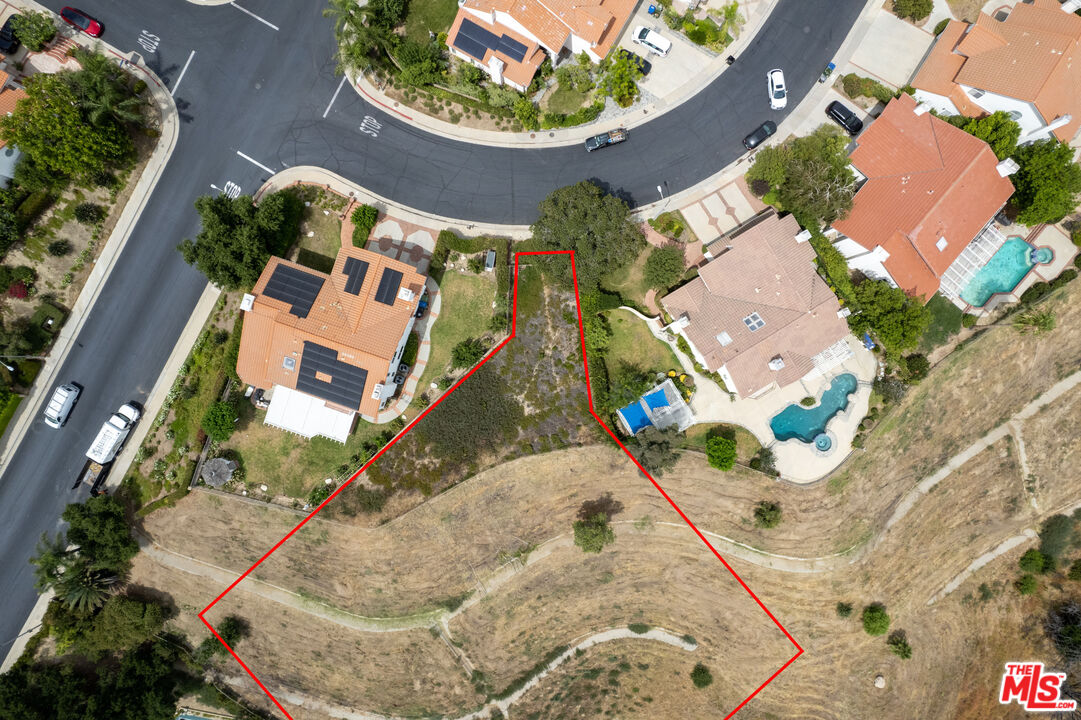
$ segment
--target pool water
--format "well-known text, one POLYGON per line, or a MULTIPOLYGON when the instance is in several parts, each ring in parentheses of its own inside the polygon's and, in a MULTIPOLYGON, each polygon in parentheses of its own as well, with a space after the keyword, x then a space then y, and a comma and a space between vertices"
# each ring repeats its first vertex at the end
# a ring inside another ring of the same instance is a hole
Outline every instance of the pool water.
POLYGON ((1034 253, 1032 247, 1020 237, 1010 237, 992 257, 988 263, 978 271, 960 293, 961 298, 973 307, 983 307, 995 293, 1011 292, 1034 266, 1033 255, 1037 255, 1037 261, 1045 262, 1051 259, 1042 260, 1038 250, 1034 253))
POLYGON ((775 437, 782 441, 795 438, 807 443, 818 443, 816 439, 822 435, 829 444, 829 437, 824 435, 827 424, 836 414, 847 407, 849 396, 856 391, 858 384, 856 377, 849 372, 838 376, 833 379, 828 389, 824 392, 818 405, 811 408, 805 408, 797 404, 791 404, 771 419, 770 425, 775 437))
POLYGON ((814 442, 816 449, 823 452, 828 451, 832 445, 832 441, 829 435, 825 433, 822 433, 815 437, 814 442))
POLYGON ((1034 264, 1045 264, 1050 262, 1054 257, 1053 251, 1048 247, 1039 247, 1032 252, 1031 259, 1034 264))

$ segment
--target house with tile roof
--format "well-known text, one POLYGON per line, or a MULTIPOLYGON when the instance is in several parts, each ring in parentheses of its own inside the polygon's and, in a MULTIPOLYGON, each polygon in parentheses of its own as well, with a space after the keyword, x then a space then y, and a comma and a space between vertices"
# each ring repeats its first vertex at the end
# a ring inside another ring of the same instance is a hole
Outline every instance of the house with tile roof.
POLYGON ((508 85, 524 92, 546 56, 550 56, 554 62, 564 53, 577 55, 583 52, 595 62, 600 62, 614 46, 636 7, 638 0, 459 0, 459 10, 447 38, 447 46, 455 56, 484 70, 495 83, 508 85))
POLYGON ((265 392, 270 401, 265 422, 308 437, 318 434, 345 442, 356 414, 372 422, 398 389, 394 380, 424 290, 425 278, 411 266, 371 251, 350 246, 341 248, 330 274, 322 273, 278 257, 271 258, 252 291, 241 304, 244 314, 237 371, 242 381, 265 392))
POLYGON ((945 114, 976 117, 1004 110, 1022 127, 1022 142, 1047 138, 1052 134, 1064 142, 1070 142, 1081 127, 1081 18, 1057 0, 1032 0, 1001 11, 993 17, 981 12, 974 24, 951 20, 940 35, 912 81, 916 99, 945 114))
POLYGON ((699 270, 699 276, 661 299, 662 306, 674 320, 667 329, 683 336, 689 343, 698 362, 708 369, 721 375, 728 389, 742 397, 757 397, 800 380, 820 376, 853 355, 847 340, 850 334, 837 298, 814 268, 815 254, 806 234, 791 215, 779 217, 774 213, 727 240, 727 248, 712 248, 716 256, 699 270))
POLYGON ((960 292, 1006 240, 994 225, 994 218, 1015 189, 1007 176, 1018 168, 1011 160, 999 162, 988 144, 936 117, 906 93, 891 101, 883 112, 857 139, 849 158, 861 181, 848 216, 832 224, 834 246, 844 255, 852 269, 902 288, 908 295, 928 301, 939 290, 958 305, 960 292))

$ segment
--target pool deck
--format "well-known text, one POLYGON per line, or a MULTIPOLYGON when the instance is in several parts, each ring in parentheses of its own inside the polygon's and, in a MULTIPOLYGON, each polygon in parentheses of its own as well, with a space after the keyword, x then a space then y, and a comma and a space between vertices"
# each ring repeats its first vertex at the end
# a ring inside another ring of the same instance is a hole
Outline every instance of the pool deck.
POLYGON ((867 412, 872 384, 878 372, 877 358, 852 335, 847 340, 855 355, 821 376, 810 380, 801 380, 782 388, 776 388, 757 398, 733 398, 710 379, 696 372, 691 361, 678 348, 674 339, 665 332, 659 318, 649 318, 630 308, 625 308, 646 323, 653 335, 670 346, 687 374, 695 379, 695 392, 689 403, 697 424, 726 423, 740 425, 755 435, 761 444, 772 449, 776 458, 776 467, 784 480, 801 484, 811 483, 821 479, 839 466, 853 452, 851 442, 867 412), (771 418, 791 404, 798 404, 803 397, 811 396, 818 400, 835 376, 851 372, 859 382, 856 392, 850 397, 848 406, 828 423, 827 427, 834 443, 827 453, 818 452, 812 443, 804 443, 799 440, 777 441, 769 425, 771 418))
POLYGON ((1079 249, 1074 246, 1068 234, 1057 225, 1049 225, 1040 229, 1038 233, 1029 235, 1025 240, 1035 248, 1048 247, 1053 251, 1054 257, 1050 263, 1036 265, 1015 287, 1012 292, 994 294, 981 308, 969 306, 965 311, 980 316, 989 314, 1000 306, 1018 301, 1023 293, 1037 282, 1049 282, 1057 277, 1064 269, 1073 268, 1073 260, 1079 249))

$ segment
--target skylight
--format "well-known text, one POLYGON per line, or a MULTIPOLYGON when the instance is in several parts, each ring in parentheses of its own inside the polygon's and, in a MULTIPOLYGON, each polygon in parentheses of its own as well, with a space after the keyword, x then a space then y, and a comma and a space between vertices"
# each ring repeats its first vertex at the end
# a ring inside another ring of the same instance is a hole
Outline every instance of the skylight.
POLYGON ((742 320, 749 330, 756 331, 765 325, 764 321, 756 311, 742 320))

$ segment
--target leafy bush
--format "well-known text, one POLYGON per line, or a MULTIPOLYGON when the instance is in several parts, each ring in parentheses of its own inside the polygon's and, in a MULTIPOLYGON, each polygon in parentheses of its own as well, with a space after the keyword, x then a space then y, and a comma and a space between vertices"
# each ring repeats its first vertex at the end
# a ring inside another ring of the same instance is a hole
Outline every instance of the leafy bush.
POLYGON ((695 44, 704 46, 716 44, 721 38, 720 28, 709 18, 703 18, 703 19, 685 22, 683 24, 684 34, 695 44))
POLYGON ((61 239, 51 242, 48 246, 47 250, 50 255, 56 257, 62 257, 68 254, 72 251, 72 245, 69 241, 61 239))
POLYGON ((928 375, 930 368, 930 363, 926 356, 922 354, 912 354, 904 358, 905 375, 904 377, 905 381, 911 384, 917 384, 928 375))
POLYGON ((628 625, 628 629, 632 632, 636 634, 645 634, 651 629, 650 625, 643 623, 632 623, 628 625))
POLYGON ((804 407, 809 407, 814 406, 817 402, 815 398, 810 396, 806 396, 800 400, 800 405, 804 407))
POLYGON ((11 19, 12 28, 16 37, 23 44, 31 51, 39 53, 56 34, 56 29, 51 13, 26 11, 15 15, 11 19))
POLYGON ((682 277, 685 270, 683 249, 678 246, 670 245, 664 247, 654 248, 647 258, 643 271, 644 280, 653 288, 659 291, 666 291, 678 283, 682 277))
POLYGON ((1016 190, 1012 199, 1020 210, 1016 219, 1025 225, 1032 226, 1042 223, 1056 223, 1075 210, 1081 190, 1081 166, 1073 162, 1073 148, 1052 137, 1017 148, 1013 156, 1020 168, 1011 178, 1016 190))
POLYGON ((891 651, 896 655, 902 659, 910 659, 912 655, 912 651, 907 639, 906 634, 904 630, 896 630, 890 634, 887 643, 891 651))
POLYGON ((545 113, 541 122, 541 128, 546 129, 565 127, 572 127, 589 123, 596 119, 604 109, 603 101, 597 101, 570 114, 554 113, 545 113))
POLYGON ((1076 270, 1071 269, 1067 269, 1050 282, 1050 289, 1055 290, 1064 286, 1075 279, 1078 274, 1076 270))
POLYGON ((574 534, 574 543, 587 553, 599 553, 605 545, 612 543, 615 539, 614 532, 609 525, 609 520, 607 515, 603 513, 598 513, 588 519, 576 521, 573 526, 574 534))
POLYGON ((1033 548, 1026 551, 1019 560, 1018 564, 1021 570, 1027 573, 1042 573, 1054 567, 1054 561, 1046 556, 1037 549, 1033 548))
POLYGON ((707 440, 706 447, 707 458, 710 466, 723 471, 731 470, 735 462, 737 446, 735 440, 724 437, 712 437, 707 440))
POLYGON ((29 293, 27 285, 22 281, 16 281, 8 287, 7 292, 8 296, 17 299, 24 299, 28 297, 29 293))
POLYGON ((755 523, 756 527, 767 529, 775 527, 781 522, 782 516, 782 511, 779 503, 764 501, 760 501, 755 508, 754 513, 755 523))
POLYGON ((942 33, 946 28, 950 22, 950 18, 945 18, 937 23, 933 31, 933 32, 936 37, 942 33))
POLYGON ((1026 305, 1034 303, 1046 296, 1051 290, 1049 283, 1043 282, 1037 282, 1030 286, 1020 297, 1020 303, 1026 305))
POLYGON ((235 421, 237 417, 237 409, 233 403, 226 401, 217 401, 208 408, 201 421, 201 427, 211 439, 221 443, 228 440, 235 430, 235 421))
POLYGON ((534 131, 540 128, 538 109, 536 105, 530 100, 524 97, 519 97, 514 104, 514 114, 519 123, 527 130, 534 131))
POLYGON ((636 435, 634 444, 629 447, 636 460, 652 475, 659 477, 674 466, 678 458, 674 441, 679 432, 674 428, 668 428, 664 430, 659 430, 653 427, 647 427, 636 435))
POLYGON ((16 209, 15 214, 18 227, 22 229, 28 228, 40 215, 52 205, 56 198, 49 190, 40 190, 32 193, 23 200, 16 209))
POLYGON ((1018 593, 1025 596, 1034 594, 1038 588, 1038 583, 1035 577, 1031 573, 1023 575, 1015 581, 1014 586, 1018 593))
POLYGON ((864 630, 868 634, 874 636, 885 635, 889 628, 890 620, 884 606, 880 603, 874 603, 865 607, 861 617, 864 630))
POLYGON ((451 362, 453 368, 469 368, 476 364, 484 355, 487 350, 487 346, 481 339, 471 337, 460 342, 453 348, 451 362))
POLYGON ((965 328, 971 328, 975 326, 977 322, 978 318, 974 314, 965 313, 962 317, 962 326, 965 328))
POLYGON ((1068 579, 1075 581, 1081 581, 1081 559, 1074 561, 1071 565, 1067 574, 1068 579))
POLYGON ((763 179, 757 178, 751 180, 749 183, 749 188, 754 195, 760 198, 770 191, 770 183, 763 179))
POLYGON ((94 203, 86 203, 81 203, 75 207, 74 214, 76 220, 83 224, 92 225, 99 223, 105 218, 105 211, 103 207, 94 203))
POLYGON ((362 204, 355 208, 350 218, 354 224, 354 229, 352 235, 352 241, 354 246, 363 248, 365 245, 371 232, 375 226, 378 220, 378 209, 370 205, 362 204))
POLYGON ((838 602, 835 609, 838 617, 843 619, 851 616, 854 607, 849 603, 843 602, 838 602))
POLYGON ((711 672, 704 664, 697 663, 691 672, 690 676, 695 687, 701 689, 706 687, 713 683, 713 678, 711 672))
POLYGON ((621 107, 629 107, 639 95, 638 80, 641 76, 641 71, 628 54, 620 54, 606 60, 602 65, 603 73, 600 85, 604 92, 611 97, 621 107))
POLYGON ((1041 526, 1039 533, 1040 542, 1039 551, 1053 562, 1057 560, 1071 545, 1076 543, 1077 539, 1075 533, 1075 521, 1070 517, 1060 514, 1056 514, 1046 519, 1041 526))
POLYGON ((420 343, 420 336, 415 332, 411 332, 406 342, 400 362, 412 366, 416 361, 420 343))
POLYGON ((513 107, 517 101, 521 98, 521 94, 514 90, 508 87, 498 86, 488 87, 488 100, 490 105, 497 108, 506 108, 513 107))
POLYGON ((893 0, 893 11, 896 16, 900 18, 908 18, 919 22, 929 16, 933 9, 933 0, 893 0))

